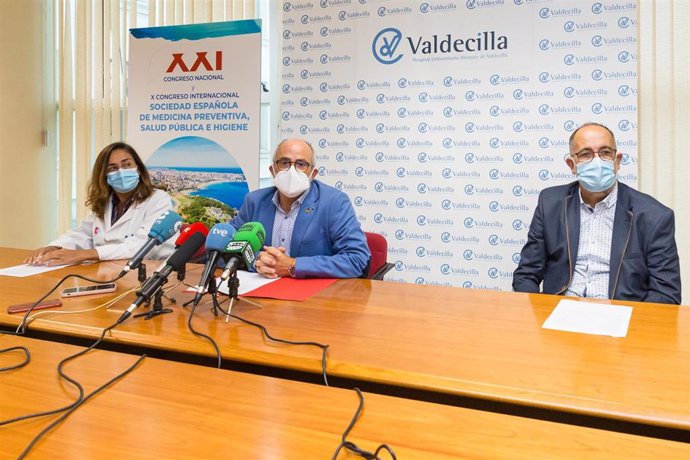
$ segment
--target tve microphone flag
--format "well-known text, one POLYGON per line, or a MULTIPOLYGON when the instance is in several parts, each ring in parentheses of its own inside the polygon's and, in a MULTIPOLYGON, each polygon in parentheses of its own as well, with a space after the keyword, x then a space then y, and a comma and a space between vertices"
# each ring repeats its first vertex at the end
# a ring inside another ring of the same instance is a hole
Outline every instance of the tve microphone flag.
POLYGON ((194 299, 194 306, 198 304, 206 289, 220 260, 225 258, 224 251, 228 244, 232 241, 236 231, 234 227, 228 223, 219 223, 212 227, 208 235, 206 242, 206 248, 207 260, 199 282, 197 288, 197 292, 194 299))

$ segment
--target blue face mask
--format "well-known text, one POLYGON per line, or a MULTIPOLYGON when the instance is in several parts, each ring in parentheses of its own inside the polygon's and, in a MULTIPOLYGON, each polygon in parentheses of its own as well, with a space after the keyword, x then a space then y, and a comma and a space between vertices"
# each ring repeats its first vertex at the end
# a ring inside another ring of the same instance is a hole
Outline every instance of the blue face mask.
POLYGON ((614 171, 614 162, 604 160, 597 157, 586 163, 577 164, 577 177, 582 187, 591 192, 601 192, 607 190, 612 187, 616 179, 616 175, 614 171))
POLYGON ((139 183, 140 178, 136 167, 131 169, 121 169, 107 174, 107 182, 116 192, 127 193, 135 189, 139 183))

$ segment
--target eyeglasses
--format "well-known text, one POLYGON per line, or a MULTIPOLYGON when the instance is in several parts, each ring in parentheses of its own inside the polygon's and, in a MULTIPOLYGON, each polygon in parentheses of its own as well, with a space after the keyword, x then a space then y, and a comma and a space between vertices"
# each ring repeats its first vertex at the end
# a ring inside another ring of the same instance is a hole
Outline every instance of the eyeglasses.
POLYGON ((119 166, 115 164, 109 164, 106 168, 106 172, 109 173, 115 172, 119 170, 120 169, 132 169, 137 167, 136 163, 133 160, 127 159, 121 162, 119 166))
POLYGON ((309 168, 311 166, 309 162, 302 160, 291 161, 287 159, 279 159, 274 162, 277 167, 279 171, 285 171, 289 169, 293 164, 296 170, 300 172, 306 172, 309 168))
POLYGON ((603 160, 610 161, 614 159, 616 155, 617 151, 616 149, 607 148, 603 148, 598 151, 594 151, 589 149, 586 149, 576 153, 572 154, 573 157, 577 158, 578 162, 588 162, 592 160, 596 154, 603 160))

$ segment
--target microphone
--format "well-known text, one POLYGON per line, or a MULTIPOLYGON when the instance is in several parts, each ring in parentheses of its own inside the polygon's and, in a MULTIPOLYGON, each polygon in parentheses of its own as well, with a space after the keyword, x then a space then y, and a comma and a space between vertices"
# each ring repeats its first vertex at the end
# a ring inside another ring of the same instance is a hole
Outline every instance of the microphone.
POLYGON ((199 302, 212 277, 216 267, 220 259, 224 258, 223 253, 228 244, 233 240, 236 230, 233 226, 228 223, 220 223, 213 226, 209 233, 205 244, 207 257, 206 263, 197 287, 197 292, 192 303, 196 306, 199 302))
POLYGON ((233 239, 226 247, 224 252, 226 256, 230 254, 230 260, 221 276, 221 280, 225 281, 240 268, 245 267, 251 267, 255 260, 257 251, 260 251, 265 240, 265 230, 262 224, 258 222, 247 222, 239 228, 234 235, 233 239))
POLYGON ((166 211, 154 222, 148 234, 148 240, 127 263, 121 272, 119 277, 123 276, 131 270, 138 268, 146 255, 157 245, 161 244, 173 236, 180 228, 182 223, 182 219, 176 212, 170 211, 166 211))
POLYGON ((180 234, 175 242, 175 246, 178 247, 182 246, 187 240, 190 236, 196 233, 201 233, 205 237, 208 235, 209 231, 207 227, 203 223, 199 222, 194 223, 190 224, 180 231, 180 234))
POLYGON ((156 270, 137 293, 137 298, 120 317, 116 323, 119 324, 126 320, 132 313, 137 308, 144 302, 148 302, 153 295, 167 282, 167 277, 173 271, 183 271, 187 262, 202 245, 206 237, 201 233, 197 232, 188 237, 184 243, 167 259, 163 265, 156 270))

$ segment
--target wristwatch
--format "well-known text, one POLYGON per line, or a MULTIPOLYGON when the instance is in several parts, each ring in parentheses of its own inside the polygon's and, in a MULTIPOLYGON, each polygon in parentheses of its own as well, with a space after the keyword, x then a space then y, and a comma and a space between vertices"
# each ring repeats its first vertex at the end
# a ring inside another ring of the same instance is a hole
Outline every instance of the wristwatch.
POLYGON ((295 278, 296 276, 296 259, 288 269, 288 275, 291 277, 295 278))

